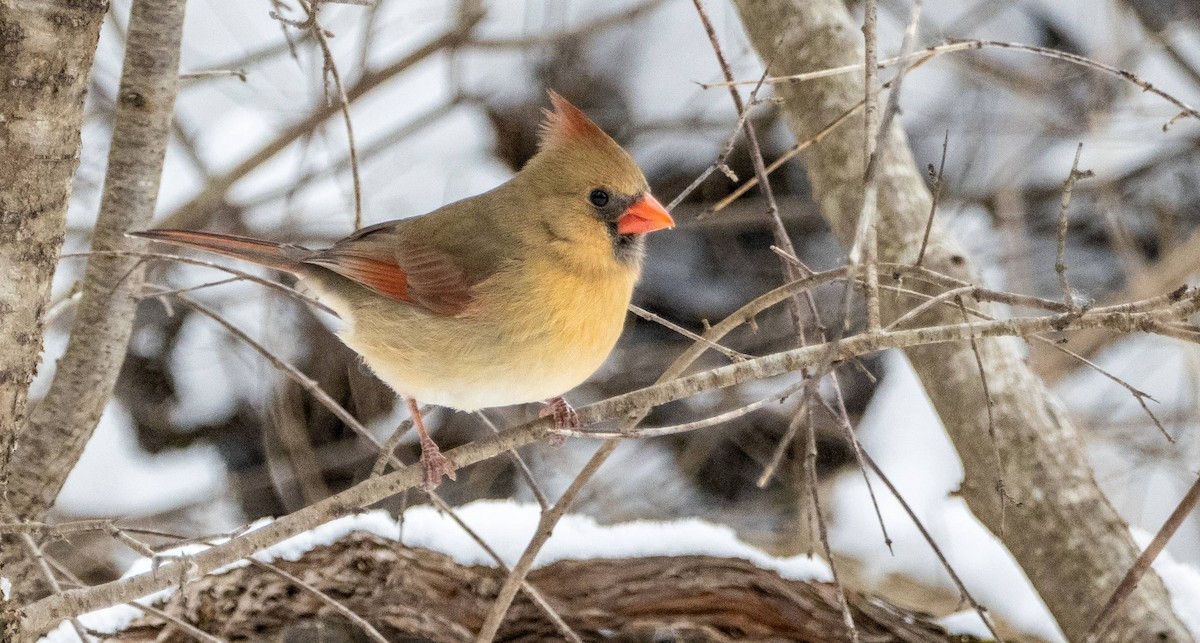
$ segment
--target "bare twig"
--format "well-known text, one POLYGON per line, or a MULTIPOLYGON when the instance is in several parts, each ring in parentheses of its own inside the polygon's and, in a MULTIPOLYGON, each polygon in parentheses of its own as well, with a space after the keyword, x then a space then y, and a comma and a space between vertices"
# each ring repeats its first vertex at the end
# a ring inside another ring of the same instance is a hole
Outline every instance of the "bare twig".
MULTIPOLYGON (((905 63, 911 58, 923 59, 947 53, 990 48, 998 48, 1025 52, 1060 60, 1099 71, 1134 84, 1144 91, 1157 95, 1179 109, 1180 113, 1162 127, 1165 132, 1180 117, 1200 118, 1200 111, 1131 72, 1096 61, 1080 55, 1044 47, 1003 41, 971 39, 953 39, 944 44, 928 47, 907 57, 898 57, 883 61, 884 66, 905 63)), ((863 69, 864 65, 860 63, 830 69, 785 76, 769 77, 763 81, 767 84, 792 83, 849 73, 863 69)), ((744 85, 752 85, 761 81, 741 80, 702 84, 703 88, 744 85)))
POLYGON ((815 518, 818 528, 818 534, 830 568, 832 580, 837 592, 843 620, 851 642, 858 643, 860 637, 852 616, 843 586, 840 579, 833 559, 828 537, 828 533, 821 507, 817 481, 816 466, 817 450, 813 417, 814 412, 811 406, 807 409, 805 467, 808 479, 808 488, 813 509, 812 514, 815 518))
MULTIPOLYGON (((60 595, 63 589, 46 559, 41 548, 29 533, 21 533, 20 538, 27 550, 39 567, 45 579, 55 594, 60 595)), ((88 642, 92 640, 81 623, 73 617, 68 620, 82 642, 88 642)))
POLYGON ((925 540, 929 545, 954 583, 963 599, 968 602, 997 642, 1004 640, 996 631, 987 615, 986 610, 971 594, 938 545, 917 515, 892 482, 868 453, 864 451, 863 458, 870 467, 883 482, 920 532, 925 540))
MULTIPOLYGON (((972 336, 968 342, 974 355, 981 382, 982 392, 988 419, 988 431, 992 446, 997 469, 996 491, 1000 512, 999 529, 1001 537, 1005 534, 1006 520, 1006 493, 1004 483, 1004 463, 996 436, 993 400, 990 391, 987 375, 976 339, 972 336)), ((962 297, 958 295, 956 302, 965 324, 971 325, 971 319, 962 297)))
POLYGON ((1074 186, 1078 179, 1093 176, 1092 171, 1079 171, 1078 167, 1083 145, 1081 141, 1077 147, 1070 173, 1064 183, 1057 229, 1056 259, 1055 268, 1065 304, 1073 308, 1077 306, 1066 276, 1065 251, 1069 220, 1069 209, 1074 186))
MULTIPOLYGON (((762 151, 755 128, 750 120, 744 119, 742 125, 748 145, 755 176, 765 197, 775 245, 788 255, 797 256, 794 245, 782 221, 769 180, 762 151)), ((702 0, 692 0, 726 81, 732 81, 734 78, 702 0)), ((799 346, 804 346, 806 341, 800 297, 793 297, 788 300, 788 310, 799 346)), ((845 597, 845 590, 838 578, 835 570, 833 576, 844 620, 853 642, 858 643, 858 632, 845 597)), ((795 281, 800 275, 796 265, 781 257, 780 264, 785 281, 795 281)), ((814 468, 809 480, 814 503, 814 511, 824 536, 824 526, 818 502, 814 468)), ((744 114, 747 109, 737 88, 730 85, 729 93, 739 115, 744 114)), ((823 536, 822 543, 829 566, 834 567, 833 556, 827 540, 823 536)), ((802 380, 809 380, 811 376, 807 369, 801 369, 802 380)), ((751 104, 755 99, 761 85, 756 85, 751 94, 751 104)), ((769 61, 763 72, 763 79, 767 76, 770 66, 769 61)), ((815 392, 815 386, 807 386, 809 390, 815 392)), ((812 378, 813 383, 821 378, 812 378)))
POLYGON ((715 342, 709 340, 658 315, 644 309, 634 304, 630 304, 628 309, 636 315, 651 322, 657 323, 691 340, 703 343, 734 361, 739 361, 750 358, 750 356, 735 350, 729 349, 715 342))
MULTIPOLYGON (((860 110, 863 104, 861 103, 844 112, 811 137, 795 144, 778 158, 765 168, 768 175, 809 147, 818 143, 860 110)), ((755 176, 740 184, 735 190, 712 206, 711 211, 717 212, 725 208, 751 188, 758 184, 758 177, 755 176)))
MULTIPOLYGON (((333 114, 342 112, 340 104, 319 106, 306 117, 289 126, 272 140, 232 169, 212 179, 200 194, 165 218, 161 227, 195 228, 206 220, 215 206, 221 203, 229 189, 245 176, 297 140, 309 134, 333 114)), ((466 42, 475 26, 482 17, 482 13, 472 12, 446 31, 426 41, 411 52, 376 70, 367 71, 352 85, 346 89, 346 101, 351 104, 379 86, 422 61, 448 48, 456 47, 466 42)))
POLYGON ((331 0, 299 0, 298 4, 306 11, 307 19, 300 24, 287 19, 273 11, 269 14, 277 20, 303 30, 308 30, 312 32, 321 49, 324 63, 323 71, 333 82, 346 131, 353 184, 354 202, 354 230, 362 228, 362 190, 356 142, 350 112, 350 101, 348 97, 328 42, 326 32, 319 20, 319 10, 322 3, 331 0))
MULTIPOLYGON (((942 148, 942 152, 938 168, 933 178, 932 201, 929 216, 927 220, 917 258, 914 265, 918 267, 922 265, 928 245, 930 235, 943 187, 944 171, 948 147, 949 130, 946 130, 942 148)), ((932 164, 929 168, 932 172, 932 164)))
POLYGON ((668 426, 636 428, 626 431, 618 431, 608 432, 584 430, 560 430, 555 433, 574 437, 615 439, 622 438, 643 438, 658 437, 693 431, 726 423, 754 412, 774 403, 782 401, 807 387, 809 382, 802 380, 758 400, 734 409, 700 420, 668 426))
POLYGON ((389 640, 367 621, 348 607, 311 584, 273 564, 252 557, 247 559, 253 566, 263 569, 278 576, 308 592, 359 627, 368 638, 379 643, 389 643, 389 640))
MULTIPOLYGON (((414 423, 413 417, 401 422, 388 438, 383 444, 372 468, 371 476, 376 477, 382 475, 386 470, 387 466, 393 457, 394 452, 403 436, 411 429, 414 423)), ((418 410, 424 416, 429 407, 425 406, 418 410)))
POLYGON ((1124 601, 1132 591, 1177 530, 1200 501, 1200 477, 1198 477, 1147 547, 1138 558, 1118 585, 1110 598, 1098 614, 1085 640, 1090 642, 1098 640, 1103 635, 1124 601))
MULTIPOLYGON (((534 496, 542 512, 547 511, 550 507, 547 497, 536 480, 529 466, 516 450, 512 449, 507 453, 534 496)), ((476 414, 493 434, 499 434, 500 430, 483 411, 479 410, 476 414)))
POLYGON ((475 639, 476 643, 490 643, 494 638, 507 612, 518 589, 531 569, 537 554, 552 534, 553 528, 571 506, 578 494, 620 444, 620 440, 608 440, 600 446, 560 498, 550 510, 542 513, 534 536, 505 580, 499 591, 495 601, 475 639))

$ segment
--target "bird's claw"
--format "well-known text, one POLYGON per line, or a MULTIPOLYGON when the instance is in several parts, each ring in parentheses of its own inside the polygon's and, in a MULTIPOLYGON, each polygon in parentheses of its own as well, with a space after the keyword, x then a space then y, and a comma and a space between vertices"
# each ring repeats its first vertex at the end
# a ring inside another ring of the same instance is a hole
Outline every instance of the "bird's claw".
POLYGON ((437 445, 431 440, 422 440, 420 461, 425 477, 423 488, 427 491, 431 491, 437 488, 440 484, 443 476, 447 477, 453 481, 456 480, 456 467, 450 459, 443 455, 437 445))
POLYGON ((555 446, 562 446, 566 440, 566 435, 562 432, 582 429, 583 425, 578 414, 563 397, 556 397, 546 402, 540 412, 539 417, 553 416, 555 430, 550 439, 550 445, 555 446))

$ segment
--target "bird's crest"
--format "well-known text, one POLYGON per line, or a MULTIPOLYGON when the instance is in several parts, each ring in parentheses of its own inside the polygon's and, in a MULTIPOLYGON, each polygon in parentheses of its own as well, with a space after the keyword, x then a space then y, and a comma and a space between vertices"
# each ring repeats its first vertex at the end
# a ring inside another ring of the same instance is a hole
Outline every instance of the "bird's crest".
POLYGON ((551 89, 549 95, 553 110, 543 109, 545 118, 540 127, 539 148, 545 150, 569 143, 608 138, 606 134, 579 109, 551 89))

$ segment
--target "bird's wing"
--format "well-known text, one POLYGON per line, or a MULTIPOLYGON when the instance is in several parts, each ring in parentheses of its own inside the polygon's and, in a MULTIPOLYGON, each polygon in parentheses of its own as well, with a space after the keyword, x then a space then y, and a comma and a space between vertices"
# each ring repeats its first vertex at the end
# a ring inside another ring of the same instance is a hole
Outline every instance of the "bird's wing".
POLYGON ((313 253, 303 262, 326 268, 389 298, 421 307, 440 315, 457 315, 468 308, 472 300, 471 288, 481 279, 472 277, 454 254, 428 241, 421 240, 418 231, 408 229, 410 220, 401 220, 370 226, 339 242, 329 249, 313 253))

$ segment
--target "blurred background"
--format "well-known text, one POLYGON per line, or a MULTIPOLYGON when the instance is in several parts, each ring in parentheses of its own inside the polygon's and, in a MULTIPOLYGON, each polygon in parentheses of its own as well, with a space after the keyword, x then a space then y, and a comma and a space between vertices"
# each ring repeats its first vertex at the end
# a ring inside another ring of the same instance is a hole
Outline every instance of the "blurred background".
MULTIPOLYGON (((726 90, 700 88, 721 75, 692 3, 683 0, 493 0, 472 36, 452 46, 427 46, 453 28, 459 6, 442 0, 376 1, 368 5, 326 4, 320 14, 340 79, 354 100, 351 112, 360 167, 364 224, 415 215, 502 183, 533 154, 546 89, 553 88, 581 107, 637 157, 660 201, 671 201, 712 163, 735 127, 736 112, 726 90)), ((1091 302, 1136 299, 1174 289, 1200 267, 1199 126, 1187 119, 1162 128, 1179 110, 1133 85, 1080 66, 1018 52, 991 49, 942 55, 912 72, 904 83, 901 112, 918 164, 939 166, 947 139, 939 215, 973 253, 989 286, 1056 298, 1055 235, 1061 193, 1077 144, 1084 143, 1080 167, 1097 173, 1075 188, 1066 256, 1073 286, 1091 302)), ((366 478, 376 459, 374 450, 240 340, 189 308, 144 300, 115 398, 57 503, 56 519, 125 516, 124 523, 187 536, 227 531, 261 516, 285 514, 366 478)), ((346 134, 321 48, 312 36, 269 16, 304 17, 285 0, 190 0, 175 121, 159 205, 163 222, 321 246, 353 231, 355 201, 346 134)), ((1200 354, 1195 346, 1155 337, 1118 338, 1102 334, 1074 336, 1069 346, 1157 399, 1149 404, 1174 442, 1166 440, 1124 388, 1055 352, 1031 351, 1030 360, 1085 430, 1099 482, 1130 524, 1153 534, 1200 470, 1200 354)), ((799 464, 790 457, 765 489, 754 485, 796 410, 796 398, 734 421, 680 436, 627 442, 587 489, 577 509, 605 522, 693 516, 732 526, 744 540, 776 554, 812 550, 797 491, 799 464)), ((837 370, 848 410, 862 442, 921 516, 976 597, 1018 630, 1050 641, 1060 636, 1019 569, 953 493, 962 475, 957 458, 902 355, 884 353, 837 370)), ((1191 105, 1200 103, 1200 5, 1186 0, 927 0, 916 46, 932 46, 954 38, 992 39, 1056 48, 1135 73, 1191 105)), ((738 183, 718 171, 676 208, 677 230, 650 236, 646 273, 634 303, 696 332, 782 281, 760 192, 753 190, 719 213, 705 214, 738 183)), ((848 584, 939 615, 958 609, 957 592, 897 504, 880 495, 881 510, 896 548, 889 554, 849 446, 835 423, 818 413, 818 476, 831 542, 848 584)), ((258 285, 234 280, 190 293, 309 375, 385 440, 408 413, 331 333, 337 320, 258 285)), ((86 252, 102 186, 129 1, 113 0, 96 59, 65 252, 86 252)), ((650 384, 691 340, 631 314, 621 343, 603 370, 567 398, 577 406, 650 384)), ((800 162, 789 162, 771 177, 800 259, 818 270, 842 264, 845 256, 819 216, 800 162)), ((440 491, 452 502, 533 496, 508 459, 498 458, 463 471, 440 491)), ((795 381, 785 377, 697 397, 658 409, 643 424, 653 427, 701 418, 765 397, 795 381)), ((93 583, 117 576, 134 555, 103 535, 54 544, 54 555, 93 583)), ((540 485, 554 498, 573 478, 597 443, 573 439, 560 447, 538 444, 522 451, 540 485)), ((60 267, 45 360, 34 395, 43 392, 70 328, 72 291, 83 261, 67 258, 60 267)), ((789 319, 781 307, 726 339, 729 347, 757 356, 795 345, 789 319)), ((763 70, 729 5, 708 1, 716 32, 739 78, 756 79, 763 70)), ((444 449, 490 431, 476 416, 435 408, 427 420, 444 449)), ((150 280, 168 289, 189 288, 229 278, 212 269, 156 261, 150 280)), ((768 163, 796 142, 769 103, 753 113, 768 163)), ((906 1, 880 0, 880 55, 896 55, 910 8, 906 1)), ((1167 548, 1179 567, 1200 565, 1200 517, 1193 516, 1167 548)), ((815 292, 824 321, 841 319, 841 289, 815 292)), ((500 427, 536 417, 537 406, 488 410, 500 427)), ((727 163, 739 181, 754 175, 741 141, 727 163)), ((428 500, 416 493, 384 504, 392 512, 428 500)), ((418 449, 411 436, 401 443, 401 458, 414 462, 418 449)), ((694 370, 728 361, 710 353, 694 370)))

